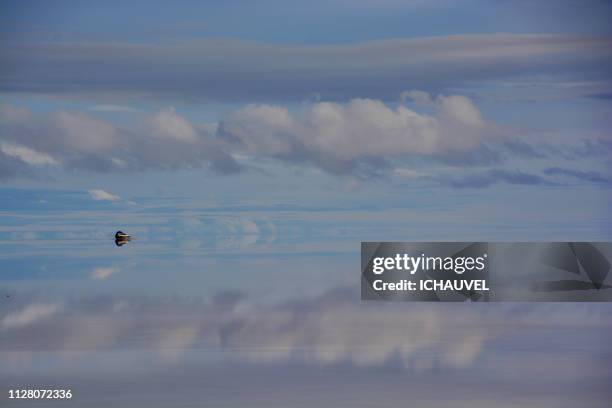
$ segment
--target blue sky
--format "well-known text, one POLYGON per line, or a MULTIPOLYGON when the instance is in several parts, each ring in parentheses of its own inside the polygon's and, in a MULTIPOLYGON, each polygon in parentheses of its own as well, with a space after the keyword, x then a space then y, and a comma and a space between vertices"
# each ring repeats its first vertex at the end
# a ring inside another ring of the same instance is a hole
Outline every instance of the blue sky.
POLYGON ((104 1, 3 1, 0 13, 0 295, 0 384, 74 384, 82 404, 110 401, 116 406, 164 404, 154 384, 175 384, 174 402, 265 406, 392 406, 410 394, 422 406, 603 406, 610 393, 610 307, 604 304, 511 304, 472 309, 445 305, 371 305, 358 302, 360 241, 610 241, 612 237, 611 197, 612 179, 612 41, 610 21, 612 6, 608 1, 462 1, 334 0, 322 2, 252 1, 104 1), (136 240, 118 249, 111 238, 117 228, 133 234, 136 240), (453 392, 441 397, 435 380, 453 392))
POLYGON ((339 43, 391 38, 495 32, 526 33, 566 33, 592 35, 605 35, 611 33, 607 18, 610 12, 610 4, 605 1, 591 1, 578 3, 572 0, 532 2, 528 1, 504 1, 493 3, 478 0, 457 2, 441 0, 428 1, 364 0, 352 1, 334 0, 330 1, 315 1, 299 4, 280 1, 236 1, 216 2, 182 1, 171 5, 163 1, 134 1, 130 2, 112 1, 99 4, 74 1, 59 1, 52 5, 44 1, 34 1, 26 8, 21 6, 18 1, 6 1, 2 21, 5 32, 29 35, 52 33, 60 37, 72 34, 106 40, 126 40, 155 41, 160 39, 193 36, 231 37, 278 43, 339 43))

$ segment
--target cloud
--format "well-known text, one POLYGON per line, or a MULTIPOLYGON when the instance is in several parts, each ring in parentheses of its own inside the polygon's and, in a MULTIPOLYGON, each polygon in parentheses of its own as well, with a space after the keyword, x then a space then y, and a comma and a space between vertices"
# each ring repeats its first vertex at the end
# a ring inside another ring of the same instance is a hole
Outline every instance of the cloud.
POLYGON ((260 306, 252 299, 238 292, 220 292, 206 300, 131 297, 127 296, 72 299, 63 307, 71 313, 59 314, 60 305, 35 301, 14 311, 5 311, 1 326, 0 347, 7 352, 14 350, 42 350, 71 351, 96 348, 112 349, 133 348, 155 351, 161 359, 177 359, 190 349, 206 349, 210 351, 231 351, 233 356, 256 362, 281 362, 290 360, 319 365, 349 364, 370 367, 398 364, 405 370, 435 370, 441 367, 463 369, 472 367, 485 348, 496 339, 520 333, 521 340, 551 327, 569 332, 610 329, 606 305, 513 305, 493 304, 486 308, 461 308, 449 304, 427 305, 411 304, 411 313, 406 313, 405 305, 395 303, 365 304, 358 301, 358 293, 346 288, 337 288, 320 296, 295 299, 288 303, 260 306))
POLYGON ((102 172, 129 172, 161 169, 196 168, 206 166, 217 172, 230 173, 239 171, 240 167, 213 136, 209 126, 197 127, 172 109, 168 108, 146 116, 129 128, 120 127, 108 121, 79 112, 61 110, 45 114, 35 114, 30 110, 2 104, 0 108, 0 175, 6 177, 29 174, 23 169, 44 164, 62 168, 102 172))
POLYGON ((406 369, 412 368, 420 355, 431 353, 435 361, 432 366, 468 367, 479 353, 486 337, 484 332, 462 330, 454 326, 455 336, 450 347, 445 338, 449 334, 440 328, 449 321, 437 313, 422 310, 418 313, 408 314, 397 309, 360 307, 342 302, 330 302, 319 306, 309 305, 303 308, 271 310, 264 314, 254 313, 239 318, 232 324, 221 327, 221 346, 242 349, 245 356, 255 361, 279 361, 299 357, 320 364, 333 364, 347 362, 360 366, 381 366, 397 358, 406 369))
POLYGON ((421 357, 428 356, 433 359, 431 366, 470 367, 489 337, 487 332, 470 324, 477 318, 456 312, 449 317, 430 309, 420 308, 419 312, 408 314, 400 308, 383 305, 366 307, 345 297, 347 293, 332 291, 322 296, 269 307, 256 307, 243 294, 222 292, 212 297, 212 302, 198 304, 128 298, 108 298, 73 300, 66 307, 72 311, 69 319, 59 316, 42 324, 43 318, 52 319, 59 309, 52 305, 33 303, 21 311, 10 313, 3 319, 3 327, 15 329, 31 325, 28 331, 13 330, 0 339, 3 349, 9 350, 26 345, 31 351, 39 348, 73 351, 93 347, 121 347, 139 341, 139 347, 155 350, 162 359, 177 360, 187 349, 205 346, 210 349, 229 350, 247 360, 270 362, 299 358, 308 363, 327 364, 350 363, 361 366, 381 366, 398 358, 403 367, 411 370, 421 357), (167 318, 168 314, 182 316, 179 322, 167 318), (236 307, 238 301, 247 302, 247 307, 236 307), (100 324, 91 325, 93 317, 100 324), (123 317, 117 320, 117 312, 123 317))
POLYGON ((376 167, 384 166, 384 159, 406 155, 421 155, 452 154, 475 150, 479 147, 486 133, 495 134, 495 127, 484 120, 478 110, 469 99, 458 95, 436 97, 435 106, 435 117, 418 113, 400 105, 394 110, 378 100, 368 99, 353 99, 344 104, 329 102, 312 103, 303 114, 292 114, 283 106, 263 105, 250 105, 231 114, 219 124, 218 136, 223 139, 238 153, 259 157, 270 157, 293 162, 298 161, 310 162, 332 173, 347 173, 358 172, 369 165, 376 167))
POLYGON ((160 111, 147 120, 152 135, 161 138, 168 138, 187 143, 193 143, 197 142, 198 137, 195 129, 187 120, 177 114, 176 113, 174 108, 171 107, 160 111))
POLYGON ((60 163, 50 155, 36 151, 32 149, 22 146, 8 143, 0 142, 0 151, 6 155, 17 158, 27 164, 35 166, 50 165, 59 165, 60 163))
POLYGON ((486 171, 459 177, 449 176, 436 176, 437 182, 457 188, 482 188, 489 187, 496 184, 502 183, 514 185, 521 185, 532 186, 536 185, 553 186, 557 184, 539 175, 535 174, 527 173, 517 170, 492 169, 486 171))
POLYGON ((612 178, 607 177, 600 173, 595 171, 584 171, 559 167, 550 167, 543 170, 543 174, 544 173, 548 175, 561 176, 572 178, 581 181, 589 183, 605 185, 612 186, 612 178))
MULTIPOLYGON (((580 139, 581 143, 552 148, 547 143, 534 141, 527 142, 512 134, 511 130, 487 120, 471 100, 463 95, 430 95, 422 91, 403 94, 428 104, 427 113, 415 111, 402 104, 391 106, 380 100, 359 98, 342 103, 323 101, 302 104, 299 109, 291 110, 284 105, 251 104, 228 113, 217 123, 198 124, 181 115, 172 106, 150 114, 136 116, 134 121, 122 126, 82 113, 62 110, 43 115, 8 105, 0 105, 0 116, 4 119, 0 124, 0 178, 36 175, 38 167, 45 166, 61 169, 124 173, 152 170, 167 170, 205 168, 220 174, 230 174, 254 168, 266 160, 275 160, 292 166, 301 165, 313 166, 335 175, 346 175, 361 179, 399 174, 393 170, 419 164, 425 166, 412 171, 431 173, 426 167, 436 163, 456 167, 479 166, 498 166, 509 158, 547 160, 550 167, 554 155, 566 157, 583 157, 585 151, 606 151, 609 143, 602 139, 580 139)), ((449 179, 446 183, 456 187, 485 187, 501 182, 513 184, 554 184, 544 177, 503 169, 449 179)), ((91 193, 94 199, 113 200, 111 196, 91 193)), ((591 177, 591 182, 602 182, 591 177)))
POLYGON ((271 44, 225 39, 203 39, 180 43, 155 44, 82 42, 78 43, 12 43, 3 46, 0 68, 0 91, 7 92, 53 94, 58 95, 95 94, 143 97, 239 101, 302 100, 308 95, 319 93, 327 100, 345 100, 362 96, 387 100, 396 100, 398 86, 408 83, 417 84, 424 90, 442 92, 477 81, 526 77, 540 74, 581 79, 610 79, 608 67, 612 61, 612 40, 607 37, 537 34, 478 34, 415 38, 390 39, 352 44, 330 45, 305 45, 271 44))
POLYGON ((61 306, 59 304, 49 303, 34 303, 29 305, 21 310, 5 315, 1 322, 0 327, 8 329, 14 329, 23 327, 34 324, 44 319, 51 317, 61 310, 61 306))
POLYGON ((121 200, 120 196, 114 195, 103 190, 97 189, 93 189, 88 191, 92 199, 98 201, 109 201, 113 202, 121 200))

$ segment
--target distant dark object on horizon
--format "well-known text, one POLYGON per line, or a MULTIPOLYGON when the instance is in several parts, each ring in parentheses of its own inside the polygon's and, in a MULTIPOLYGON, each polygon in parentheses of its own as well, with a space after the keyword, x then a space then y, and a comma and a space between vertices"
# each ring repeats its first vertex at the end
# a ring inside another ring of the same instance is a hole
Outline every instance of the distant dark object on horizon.
POLYGON ((122 246, 126 244, 131 240, 131 236, 119 230, 119 231, 116 232, 115 237, 115 244, 118 246, 122 246))

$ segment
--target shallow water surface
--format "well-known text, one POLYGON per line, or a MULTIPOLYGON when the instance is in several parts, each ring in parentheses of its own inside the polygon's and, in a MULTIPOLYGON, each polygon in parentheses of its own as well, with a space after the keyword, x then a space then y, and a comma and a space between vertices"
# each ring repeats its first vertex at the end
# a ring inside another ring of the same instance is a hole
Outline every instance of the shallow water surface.
MULTIPOLYGON (((259 406, 263 407, 354 406, 508 407, 522 405, 545 407, 605 407, 612 397, 612 325, 610 304, 445 304, 360 302, 359 298, 359 241, 364 240, 453 239, 451 235, 495 240, 504 221, 473 223, 447 217, 448 209, 433 207, 417 214, 410 208, 378 208, 374 206, 359 209, 282 207, 220 208, 194 202, 129 203, 91 208, 36 208, 36 198, 21 197, 25 208, 8 208, 0 214, 0 384, 8 406, 30 406, 38 403, 6 399, 8 388, 71 388, 76 406, 259 406), (135 240, 118 248, 112 239, 117 228, 131 233, 135 240)), ((505 239, 520 239, 530 223, 507 225, 505 239)), ((67 406, 71 403, 49 400, 46 406, 67 406)))

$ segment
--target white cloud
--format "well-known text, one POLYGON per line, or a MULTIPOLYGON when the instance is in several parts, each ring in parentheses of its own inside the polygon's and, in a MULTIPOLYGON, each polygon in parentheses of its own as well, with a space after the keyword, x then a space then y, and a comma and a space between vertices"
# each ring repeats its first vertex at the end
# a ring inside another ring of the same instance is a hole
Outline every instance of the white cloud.
POLYGON ((49 303, 34 303, 19 311, 14 312, 7 315, 2 319, 1 327, 14 329, 26 326, 52 316, 61 310, 61 306, 59 304, 49 303))
POLYGON ((177 114, 174 108, 170 107, 160 111, 148 119, 151 134, 156 137, 173 139, 181 142, 192 143, 197 142, 197 134, 194 128, 189 121, 177 114))
MULTIPOLYGON (((435 101, 435 116, 421 114, 402 106, 392 109, 379 100, 367 99, 353 99, 344 104, 329 102, 312 103, 304 114, 291 114, 285 107, 265 105, 250 105, 228 116, 221 124, 217 134, 237 146, 238 152, 258 156, 276 157, 294 161, 300 159, 331 167, 338 163, 375 157, 383 158, 410 154, 429 155, 459 151, 467 151, 478 147, 486 135, 494 133, 495 128, 484 120, 478 110, 467 97, 455 95, 438 97, 435 101)), ((424 99, 426 94, 419 92, 419 98, 424 99)))
POLYGON ((34 302, 20 310, 7 312, 0 320, 0 329, 25 327, 45 319, 50 324, 34 325, 29 331, 5 330, 0 338, 0 345, 9 350, 14 347, 45 348, 51 350, 80 350, 95 347, 121 347, 137 345, 141 348, 155 350, 163 357, 174 358, 192 348, 231 351, 233 355, 259 361, 284 361, 288 359, 300 359, 317 364, 349 363, 365 367, 399 363, 407 370, 423 370, 449 367, 463 369, 473 366, 484 347, 489 347, 492 339, 525 332, 534 335, 550 328, 562 329, 567 333, 609 329, 609 307, 603 304, 565 305, 515 305, 493 304, 486 308, 459 308, 451 304, 429 305, 413 305, 409 314, 404 305, 385 303, 364 305, 358 301, 358 293, 336 289, 319 297, 309 298, 297 297, 288 303, 261 305, 256 298, 249 298, 240 293, 221 293, 201 303, 177 299, 126 297, 108 297, 92 303, 90 299, 73 299, 63 306, 52 303, 34 302), (69 320, 57 312, 64 309, 71 311, 69 320), (167 316, 182 316, 180 322, 167 316), (160 315, 160 306, 167 312, 160 315), (503 327, 498 324, 502 319, 505 323, 503 327))
POLYGON ((484 126, 484 122, 479 111, 471 102, 468 98, 460 95, 452 95, 450 96, 439 96, 438 101, 439 111, 441 120, 446 120, 452 125, 456 123, 464 125, 471 128, 480 129, 484 126))
POLYGON ((77 112, 60 110, 54 113, 51 117, 51 123, 55 128, 58 136, 69 149, 78 151, 85 154, 97 154, 109 152, 118 146, 121 141, 116 128, 111 124, 103 120, 96 118, 77 112))
POLYGON ((48 165, 56 166, 60 164, 60 162, 48 154, 39 152, 24 146, 4 142, 0 141, 0 151, 8 156, 15 157, 27 164, 35 166, 48 165))
POLYGON ((82 113, 62 110, 46 114, 35 114, 27 109, 14 108, 6 104, 0 104, 0 142, 9 155, 0 149, 0 178, 8 178, 21 174, 34 175, 29 167, 37 163, 59 163, 63 168, 101 172, 131 172, 152 169, 171 169, 208 167, 217 172, 234 174, 241 168, 223 148, 221 141, 212 136, 217 126, 206 124, 197 127, 170 108, 161 111, 147 117, 138 116, 123 128, 108 121, 82 113))
POLYGON ((100 189, 93 189, 88 191, 92 199, 98 201, 109 201, 113 202, 121 200, 120 196, 115 195, 100 189))
MULTIPOLYGON (((21 174, 36 175, 32 166, 55 165, 67 169, 81 169, 102 172, 126 172, 208 167, 223 174, 234 173, 250 167, 259 159, 276 159, 292 165, 311 165, 333 174, 345 174, 361 179, 373 176, 392 173, 395 166, 406 168, 409 159, 436 161, 454 166, 480 164, 493 165, 511 154, 520 157, 541 158, 545 156, 536 150, 541 147, 511 137, 508 129, 486 120, 471 100, 463 95, 440 95, 435 97, 423 91, 402 92, 402 99, 410 98, 428 106, 427 112, 418 112, 403 104, 391 106, 378 99, 351 99, 344 103, 332 102, 304 103, 299 109, 291 110, 281 105, 251 104, 229 113, 217 123, 195 125, 172 108, 164 109, 147 117, 140 117, 127 128, 121 128, 103 120, 80 113, 60 111, 46 115, 35 115, 29 110, 0 105, 0 115, 4 120, 0 124, 0 178, 10 178, 21 174)), ((100 190, 93 190, 89 193, 97 200, 118 201, 118 197, 100 190)), ((573 145, 564 148, 570 156, 573 145)))

